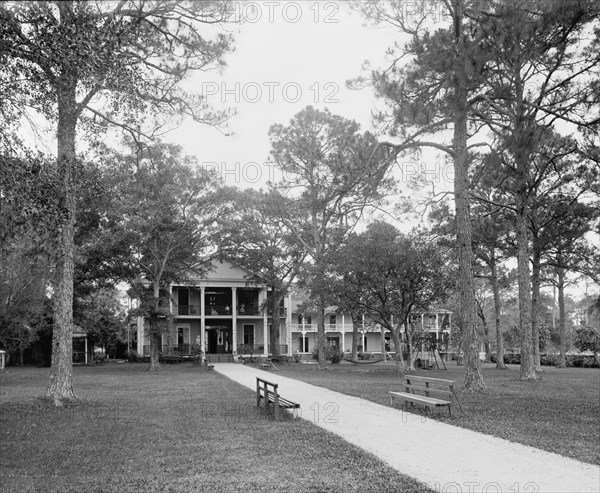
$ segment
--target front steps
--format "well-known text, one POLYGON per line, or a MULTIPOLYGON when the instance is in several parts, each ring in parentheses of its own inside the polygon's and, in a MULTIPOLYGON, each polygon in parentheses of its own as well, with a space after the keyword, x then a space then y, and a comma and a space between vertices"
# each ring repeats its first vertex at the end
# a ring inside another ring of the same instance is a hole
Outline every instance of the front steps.
POLYGON ((232 354, 206 354, 207 361, 208 363, 223 362, 231 362, 231 363, 235 362, 234 357, 232 354))

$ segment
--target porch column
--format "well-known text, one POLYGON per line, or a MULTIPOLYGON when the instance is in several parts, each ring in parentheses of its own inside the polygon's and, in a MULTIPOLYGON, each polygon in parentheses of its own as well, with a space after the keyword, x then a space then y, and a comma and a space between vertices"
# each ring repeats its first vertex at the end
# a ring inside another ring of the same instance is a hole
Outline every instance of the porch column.
POLYGON ((310 345, 304 343, 306 336, 306 331, 305 318, 303 314, 302 317, 302 332, 303 338, 302 347, 302 351, 300 352, 305 352, 304 349, 310 345))
POLYGON ((233 314, 232 323, 232 354, 237 355, 237 308, 236 310, 237 304, 237 287, 232 287, 232 316, 233 314))
MULTIPOLYGON (((84 356, 84 360, 86 366, 88 363, 88 341, 87 334, 85 335, 84 344, 85 351, 84 356)), ((129 352, 129 347, 128 349, 128 354, 129 352)))
MULTIPOLYGON (((269 319, 268 306, 263 312, 263 356, 269 356, 269 319)), ((258 304, 266 307, 267 297, 267 288, 262 288, 260 291, 260 296, 258 300, 258 304)))
POLYGON ((346 314, 342 313, 342 328, 340 332, 341 332, 342 336, 342 352, 345 352, 345 338, 346 332, 345 319, 345 315, 346 314))
POLYGON ((362 317, 362 324, 361 337, 362 351, 364 352, 366 351, 365 344, 365 316, 363 312, 362 317))
POLYGON ((293 347, 292 330, 292 296, 290 292, 286 297, 286 302, 287 306, 286 311, 286 343, 288 348, 287 355, 290 356, 293 354, 292 345, 293 347))
POLYGON ((201 350, 206 354, 205 335, 205 287, 201 285, 200 290, 200 300, 201 322, 201 350))
POLYGON ((137 344, 137 352, 140 356, 144 354, 143 350, 145 339, 145 334, 144 317, 137 317, 137 333, 138 337, 137 344))

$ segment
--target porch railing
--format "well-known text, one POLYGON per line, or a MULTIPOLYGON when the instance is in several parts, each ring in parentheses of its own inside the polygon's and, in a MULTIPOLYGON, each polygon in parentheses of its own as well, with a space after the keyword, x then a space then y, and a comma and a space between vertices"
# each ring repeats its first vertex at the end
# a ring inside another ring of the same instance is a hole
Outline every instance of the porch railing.
MULTIPOLYGON (((351 333, 353 330, 353 324, 344 324, 339 323, 335 324, 325 324, 325 332, 344 332, 351 333)), ((303 324, 293 323, 289 325, 292 332, 302 332, 304 327, 305 332, 316 332, 318 329, 318 325, 315 323, 307 324, 303 324)), ((370 328, 365 327, 365 332, 372 332, 375 330, 370 328)), ((363 328, 359 326, 359 332, 363 328)), ((381 331, 375 331, 379 333, 381 331)))
MULTIPOLYGON (((206 316, 232 316, 232 308, 230 304, 224 304, 216 305, 206 305, 204 311, 206 316)), ((201 307, 198 305, 192 304, 194 305, 177 305, 174 307, 174 311, 177 315, 184 316, 200 316, 201 312, 201 307)), ((245 304, 237 306, 237 316, 252 315, 261 315, 259 304, 245 304)), ((281 316, 285 316, 285 309, 282 308, 283 311, 281 316)))
MULTIPOLYGON (((287 315, 287 308, 283 307, 279 307, 279 308, 278 312, 280 317, 286 317, 287 315)), ((272 315, 272 311, 269 307, 268 311, 268 315, 270 316, 272 315)))
POLYGON ((250 315, 259 315, 261 314, 260 307, 258 304, 251 303, 249 304, 241 304, 237 306, 237 315, 239 316, 250 315))
POLYGON ((258 354, 263 354, 264 350, 264 345, 248 344, 238 344, 237 349, 238 354, 251 354, 249 355, 258 354))
POLYGON ((182 354, 190 354, 190 344, 177 344, 175 345, 162 345, 161 350, 162 354, 175 354, 173 353, 182 354))
POLYGON ((199 305, 177 305, 176 309, 176 313, 179 315, 184 315, 182 316, 190 315, 194 315, 198 316, 200 315, 200 311, 201 309, 199 305))
MULTIPOLYGON (((279 347, 279 354, 283 354, 281 355, 287 354, 288 350, 288 345, 286 344, 280 344, 279 347)), ((268 345, 268 350, 269 354, 273 354, 273 345, 268 345)))
MULTIPOLYGON (((173 353, 182 354, 190 354, 190 344, 179 344, 177 345, 161 345, 159 351, 163 354, 175 354, 173 353)), ((150 356, 150 345, 143 345, 143 356, 150 356)))

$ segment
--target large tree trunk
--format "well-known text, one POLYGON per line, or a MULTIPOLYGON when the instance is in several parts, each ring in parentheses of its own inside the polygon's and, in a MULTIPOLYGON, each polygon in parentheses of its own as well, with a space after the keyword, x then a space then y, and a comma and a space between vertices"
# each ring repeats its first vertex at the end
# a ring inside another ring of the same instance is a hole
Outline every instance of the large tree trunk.
POLYGON ((531 280, 532 284, 532 304, 531 308, 532 326, 532 336, 533 352, 534 366, 536 371, 541 373, 540 348, 539 319, 540 293, 540 286, 541 280, 540 278, 541 262, 539 250, 534 240, 534 245, 532 259, 532 276, 531 280))
POLYGON ((326 337, 325 334, 325 302, 321 299, 319 299, 317 312, 317 316, 318 342, 317 340, 318 348, 318 359, 319 369, 327 369, 326 353, 325 348, 326 337))
MULTIPOLYGON (((157 333, 156 328, 151 329, 150 340, 150 363, 148 369, 148 371, 156 372, 160 370, 160 365, 159 354, 161 342, 160 340, 161 338, 159 333, 157 333)), ((151 323, 151 327, 156 323, 155 321, 151 323)))
POLYGON ((408 371, 415 371, 414 364, 416 357, 413 347, 413 334, 412 330, 408 326, 408 321, 407 323, 407 328, 406 333, 407 337, 408 357, 408 371))
POLYGON ((496 332, 497 357, 496 368, 501 369, 506 369, 506 366, 504 362, 504 344, 501 323, 501 304, 500 293, 496 262, 495 251, 493 248, 490 255, 491 261, 491 279, 494 301, 495 326, 496 332))
POLYGON ((517 260, 518 276, 519 298, 519 332, 521 339, 521 352, 520 379, 537 379, 533 354, 533 346, 531 316, 531 287, 529 267, 529 258, 527 217, 523 201, 523 204, 517 214, 517 260))
POLYGON ((472 262, 472 238, 470 216, 470 207, 468 195, 470 190, 469 169, 469 160, 466 145, 467 141, 466 90, 459 90, 459 106, 457 110, 454 125, 454 146, 455 152, 454 165, 455 171, 454 184, 458 250, 459 256, 459 281, 461 317, 463 325, 463 346, 465 353, 465 372, 464 389, 478 391, 486 388, 480 366, 477 341, 476 320, 476 306, 474 294, 472 262))
POLYGON ((400 332, 400 326, 391 329, 392 338, 394 345, 396 353, 395 357, 396 365, 396 371, 402 376, 404 376, 404 361, 402 347, 400 332))
POLYGON ((487 322, 487 319, 483 310, 482 304, 478 302, 478 315, 482 323, 484 335, 485 359, 487 363, 491 362, 491 350, 489 336, 489 326, 487 322))
POLYGON ((57 155, 58 171, 62 181, 62 192, 61 203, 65 216, 59 234, 55 292, 53 296, 53 329, 50 380, 45 395, 57 406, 61 406, 65 400, 75 399, 72 383, 72 352, 73 318, 74 247, 76 200, 74 187, 75 159, 75 141, 77 117, 76 108, 76 82, 68 75, 64 75, 58 90, 58 109, 59 113, 57 135, 57 155))
POLYGON ((468 58, 462 22, 464 15, 464 2, 456 0, 454 6, 453 18, 455 43, 457 52, 463 54, 460 65, 455 68, 455 75, 453 83, 455 92, 455 103, 453 124, 454 172, 454 193, 459 263, 459 283, 461 316, 463 324, 463 345, 465 352, 465 372, 464 389, 478 391, 486 388, 480 366, 477 343, 476 318, 476 309, 473 280, 472 257, 472 238, 469 197, 470 188, 469 169, 469 158, 467 149, 468 87, 466 74, 473 68, 471 62, 468 58))
POLYGON ((560 336, 559 359, 558 367, 562 368, 566 368, 566 354, 568 347, 567 343, 566 316, 564 295, 565 273, 565 269, 561 268, 557 268, 558 282, 558 294, 559 316, 559 332, 560 336))
POLYGON ((160 365, 159 353, 161 344, 161 333, 158 320, 158 313, 160 301, 160 291, 159 282, 155 280, 153 283, 154 311, 151 315, 149 320, 150 328, 149 326, 150 340, 150 361, 148 371, 159 371, 160 365))
POLYGON ((357 362, 358 358, 358 347, 360 339, 359 326, 354 314, 352 314, 353 333, 352 340, 352 360, 357 362))

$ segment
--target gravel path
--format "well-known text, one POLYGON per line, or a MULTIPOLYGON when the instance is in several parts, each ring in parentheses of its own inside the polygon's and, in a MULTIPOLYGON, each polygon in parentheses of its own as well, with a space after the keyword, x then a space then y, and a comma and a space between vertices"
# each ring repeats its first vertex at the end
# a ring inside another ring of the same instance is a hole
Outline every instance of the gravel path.
POLYGON ((488 435, 457 427, 312 385, 240 364, 220 363, 215 365, 215 371, 255 391, 257 376, 278 384, 282 396, 301 404, 300 416, 373 454, 395 469, 424 483, 436 491, 446 493, 504 492, 521 493, 567 493, 600 492, 600 467, 488 435))

